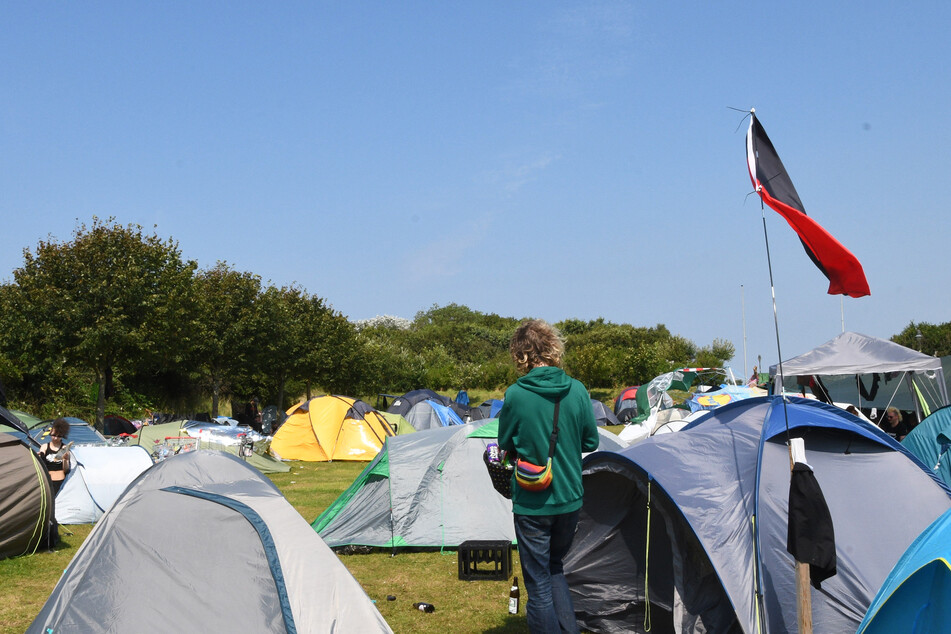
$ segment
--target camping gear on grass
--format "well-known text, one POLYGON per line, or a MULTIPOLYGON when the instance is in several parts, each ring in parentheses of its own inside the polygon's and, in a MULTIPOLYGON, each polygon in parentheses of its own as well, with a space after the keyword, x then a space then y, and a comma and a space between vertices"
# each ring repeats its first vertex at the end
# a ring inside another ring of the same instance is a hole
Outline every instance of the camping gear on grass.
POLYGON ((235 427, 225 424, 221 424, 182 420, 174 422, 142 426, 128 443, 132 445, 140 445, 148 451, 156 462, 173 455, 198 449, 210 449, 227 452, 240 457, 263 473, 282 473, 290 470, 289 466, 267 454, 271 438, 260 435, 246 427, 235 427), (252 451, 248 452, 246 438, 259 439, 249 446, 252 451))
POLYGON ((95 526, 70 563, 29 629, 28 633, 67 632, 384 632, 391 631, 360 585, 269 480, 235 456, 223 452, 200 450, 171 457, 148 470, 133 482, 95 526))
POLYGON ((916 411, 916 420, 921 421, 929 412, 949 404, 947 389, 944 379, 941 359, 924 354, 890 341, 852 332, 844 332, 820 346, 781 363, 784 376, 779 374, 779 364, 770 366, 769 373, 774 386, 772 392, 778 394, 780 384, 788 391, 794 389, 798 378, 820 377, 833 401, 851 403, 859 406, 876 424, 880 421, 886 407, 891 405, 903 410, 916 411))
POLYGON ((927 417, 910 432, 906 435, 901 444, 935 472, 945 483, 951 486, 951 406, 946 406, 937 410, 927 417))

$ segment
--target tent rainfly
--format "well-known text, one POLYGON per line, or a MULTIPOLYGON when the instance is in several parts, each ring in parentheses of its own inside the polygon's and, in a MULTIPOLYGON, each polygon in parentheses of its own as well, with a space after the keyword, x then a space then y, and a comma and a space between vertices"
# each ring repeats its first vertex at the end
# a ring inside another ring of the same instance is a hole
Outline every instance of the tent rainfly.
POLYGON ((288 417, 274 435, 270 447, 272 453, 284 460, 323 461, 341 460, 348 461, 370 461, 377 455, 387 437, 393 436, 394 432, 385 418, 376 410, 363 401, 341 396, 329 395, 313 398, 297 405, 287 411, 288 417))
MULTIPOLYGON (((468 540, 514 541, 514 531, 511 502, 495 492, 482 460, 487 444, 498 439, 498 419, 486 419, 467 424, 434 428, 408 435, 388 438, 384 447, 377 456, 346 490, 311 524, 330 547, 361 545, 373 547, 454 548, 468 540)), ((602 450, 620 450, 625 445, 613 434, 599 427, 602 450)))
POLYGON ((235 456, 224 452, 201 450, 176 455, 153 466, 133 482, 95 526, 70 563, 27 632, 34 634, 54 632, 385 632, 392 632, 358 582, 268 479, 235 456))

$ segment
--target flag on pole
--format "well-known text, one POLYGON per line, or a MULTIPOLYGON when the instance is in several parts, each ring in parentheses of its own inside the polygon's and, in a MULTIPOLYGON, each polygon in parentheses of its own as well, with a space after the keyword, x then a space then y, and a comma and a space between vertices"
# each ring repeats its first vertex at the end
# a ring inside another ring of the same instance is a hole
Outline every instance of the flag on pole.
POLYGON ((750 175, 755 190, 761 197, 764 203, 781 215, 797 233, 809 257, 830 282, 827 294, 859 297, 870 295, 869 287, 862 266, 855 256, 806 213, 794 186, 784 166, 764 129, 752 110, 747 139, 747 156, 750 175))

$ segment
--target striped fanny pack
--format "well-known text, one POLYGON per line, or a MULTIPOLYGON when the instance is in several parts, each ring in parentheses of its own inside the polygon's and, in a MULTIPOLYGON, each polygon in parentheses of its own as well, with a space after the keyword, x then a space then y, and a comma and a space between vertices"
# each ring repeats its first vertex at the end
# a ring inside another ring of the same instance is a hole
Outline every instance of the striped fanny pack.
POLYGON ((558 418, 560 401, 555 403, 553 428, 550 441, 547 464, 543 466, 536 465, 519 458, 516 463, 515 472, 516 481, 522 489, 533 491, 542 491, 549 487, 553 478, 552 459, 558 436, 558 418))

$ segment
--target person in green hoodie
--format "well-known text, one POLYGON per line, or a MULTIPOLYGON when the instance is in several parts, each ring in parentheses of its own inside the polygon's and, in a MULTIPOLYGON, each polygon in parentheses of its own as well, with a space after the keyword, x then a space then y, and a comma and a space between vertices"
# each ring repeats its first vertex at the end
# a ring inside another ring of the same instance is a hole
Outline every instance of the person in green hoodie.
POLYGON ((515 530, 523 575, 528 595, 526 614, 530 631, 536 633, 579 632, 562 561, 572 543, 583 498, 581 454, 598 448, 599 436, 589 395, 583 384, 567 375, 560 367, 565 346, 559 332, 543 320, 527 320, 518 327, 510 342, 510 351, 517 368, 524 375, 506 390, 503 407, 499 415, 499 447, 535 465, 547 465, 556 402, 560 402, 557 441, 552 459, 552 480, 549 487, 540 491, 524 490, 513 480, 512 495, 515 530))

